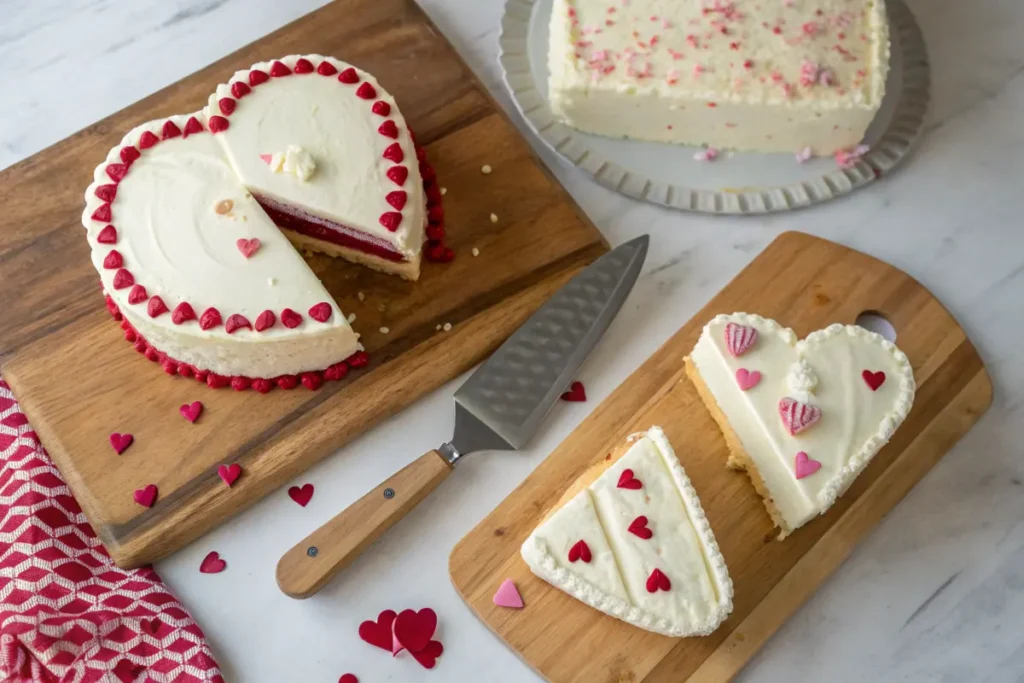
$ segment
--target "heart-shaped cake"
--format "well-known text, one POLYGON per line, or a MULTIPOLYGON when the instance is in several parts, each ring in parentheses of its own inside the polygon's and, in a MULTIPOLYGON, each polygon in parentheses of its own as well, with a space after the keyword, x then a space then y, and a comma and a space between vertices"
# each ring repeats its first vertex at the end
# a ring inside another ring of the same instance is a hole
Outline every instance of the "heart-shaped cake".
POLYGON ((565 494, 549 517, 533 531, 520 550, 523 558, 537 576, 579 600, 607 614, 644 629, 670 636, 708 635, 731 613, 733 589, 728 571, 698 497, 661 428, 655 427, 631 438, 625 447, 584 474, 565 494))
POLYGON ((320 251, 409 279, 418 279, 425 237, 429 236, 428 251, 448 260, 439 192, 432 172, 394 101, 371 76, 339 60, 318 55, 294 55, 239 71, 216 91, 204 111, 150 122, 131 130, 96 169, 87 192, 83 222, 111 313, 122 322, 127 340, 168 373, 194 377, 214 387, 230 385, 237 389, 318 388, 325 379, 337 379, 366 362, 356 332, 295 248, 320 251))
POLYGON ((737 313, 718 316, 706 325, 691 355, 685 359, 687 373, 725 435, 730 451, 729 466, 746 470, 780 531, 780 539, 828 509, 891 437, 909 412, 915 393, 914 373, 905 354, 881 336, 858 326, 835 324, 799 340, 793 331, 761 316, 737 313))

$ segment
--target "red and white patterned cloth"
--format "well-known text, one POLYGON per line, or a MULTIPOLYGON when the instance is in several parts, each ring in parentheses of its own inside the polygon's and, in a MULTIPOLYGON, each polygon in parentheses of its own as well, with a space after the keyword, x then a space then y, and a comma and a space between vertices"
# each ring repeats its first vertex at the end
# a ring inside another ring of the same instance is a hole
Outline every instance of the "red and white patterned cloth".
POLYGON ((6 384, 0 378, 0 681, 44 683, 126 682, 222 683, 223 679, 202 630, 151 568, 123 571, 113 564, 59 473, 50 460, 6 384))

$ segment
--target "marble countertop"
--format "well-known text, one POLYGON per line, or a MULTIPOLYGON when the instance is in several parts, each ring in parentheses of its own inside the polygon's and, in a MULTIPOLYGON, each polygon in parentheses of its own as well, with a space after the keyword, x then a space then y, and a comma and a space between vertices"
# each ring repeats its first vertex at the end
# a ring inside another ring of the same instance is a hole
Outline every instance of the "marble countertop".
MULTIPOLYGON (((467 460, 437 493, 315 598, 299 602, 282 596, 273 580, 276 561, 291 545, 401 466, 451 435, 454 381, 368 433, 292 483, 315 482, 316 494, 306 509, 293 504, 281 490, 157 566, 209 635, 229 682, 333 681, 348 670, 370 681, 535 681, 540 679, 470 613, 449 583, 446 558, 453 545, 523 479, 588 413, 778 233, 793 228, 829 238, 884 259, 916 277, 950 308, 981 352, 996 385, 995 403, 987 415, 856 549, 847 561, 769 643, 740 676, 741 681, 1019 681, 1024 673, 1024 373, 1016 345, 1024 336, 1024 191, 1024 4, 1013 0, 910 0, 928 43, 933 69, 933 99, 923 143, 901 172, 847 198, 802 212, 762 218, 718 218, 684 215, 620 197, 561 164, 531 137, 541 156, 613 245, 648 231, 654 240, 644 273, 622 314, 582 371, 590 402, 559 405, 526 451, 467 460), (408 659, 395 662, 357 641, 356 625, 386 607, 434 606, 446 649, 435 672, 425 672, 408 659), (198 573, 199 562, 209 550, 218 550, 229 568, 218 576, 198 573)), ((323 4, 322 0, 0 0, 0 168, 6 167, 323 4)), ((501 0, 423 0, 424 7, 501 104, 511 111, 496 59, 501 0)))

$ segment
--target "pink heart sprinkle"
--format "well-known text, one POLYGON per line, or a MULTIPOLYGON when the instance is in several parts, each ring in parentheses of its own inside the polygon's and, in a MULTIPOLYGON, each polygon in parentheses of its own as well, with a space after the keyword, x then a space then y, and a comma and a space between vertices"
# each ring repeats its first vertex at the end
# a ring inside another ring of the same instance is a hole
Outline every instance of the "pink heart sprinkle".
POLYGON ((810 458, 806 452, 801 451, 797 453, 795 460, 795 475, 798 480, 811 475, 818 471, 821 467, 823 463, 810 458))
POLYGON ((272 159, 273 158, 271 154, 260 154, 259 157, 263 162, 269 165, 271 163, 272 159))
POLYGON ((242 470, 241 465, 234 463, 229 466, 221 465, 218 468, 218 475, 228 487, 231 487, 241 474, 242 470))
POLYGON ((523 600, 512 579, 505 579, 493 597, 494 604, 498 606, 515 609, 520 609, 524 607, 523 600))
POLYGON ((220 558, 218 551, 210 551, 202 561, 200 567, 200 573, 221 573, 226 567, 226 561, 220 558))
POLYGON ((198 401, 193 402, 193 403, 180 406, 179 411, 182 416, 191 423, 193 423, 197 420, 201 413, 204 405, 198 401))
POLYGON ((152 483, 141 489, 136 490, 133 495, 135 501, 144 507, 149 508, 153 505, 156 499, 158 491, 157 487, 152 483))
POLYGON ((241 238, 236 241, 236 245, 238 249, 246 258, 250 258, 258 251, 261 246, 261 241, 257 238, 247 239, 241 238))
POLYGON ((133 434, 122 434, 114 432, 110 435, 109 440, 111 445, 119 456, 121 454, 133 443, 133 434))
POLYGON ((746 391, 757 385, 761 379, 761 374, 758 370, 750 371, 744 368, 741 368, 736 371, 736 379, 739 386, 742 391, 746 391))

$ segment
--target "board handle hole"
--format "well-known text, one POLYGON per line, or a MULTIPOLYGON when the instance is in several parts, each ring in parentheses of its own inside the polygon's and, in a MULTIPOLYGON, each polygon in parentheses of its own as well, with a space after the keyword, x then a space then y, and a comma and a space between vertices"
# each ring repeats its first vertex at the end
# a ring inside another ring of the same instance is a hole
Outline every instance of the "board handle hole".
POLYGON ((878 334, 890 342, 894 343, 897 335, 894 327, 879 311, 864 311, 857 316, 855 323, 856 325, 878 334))

